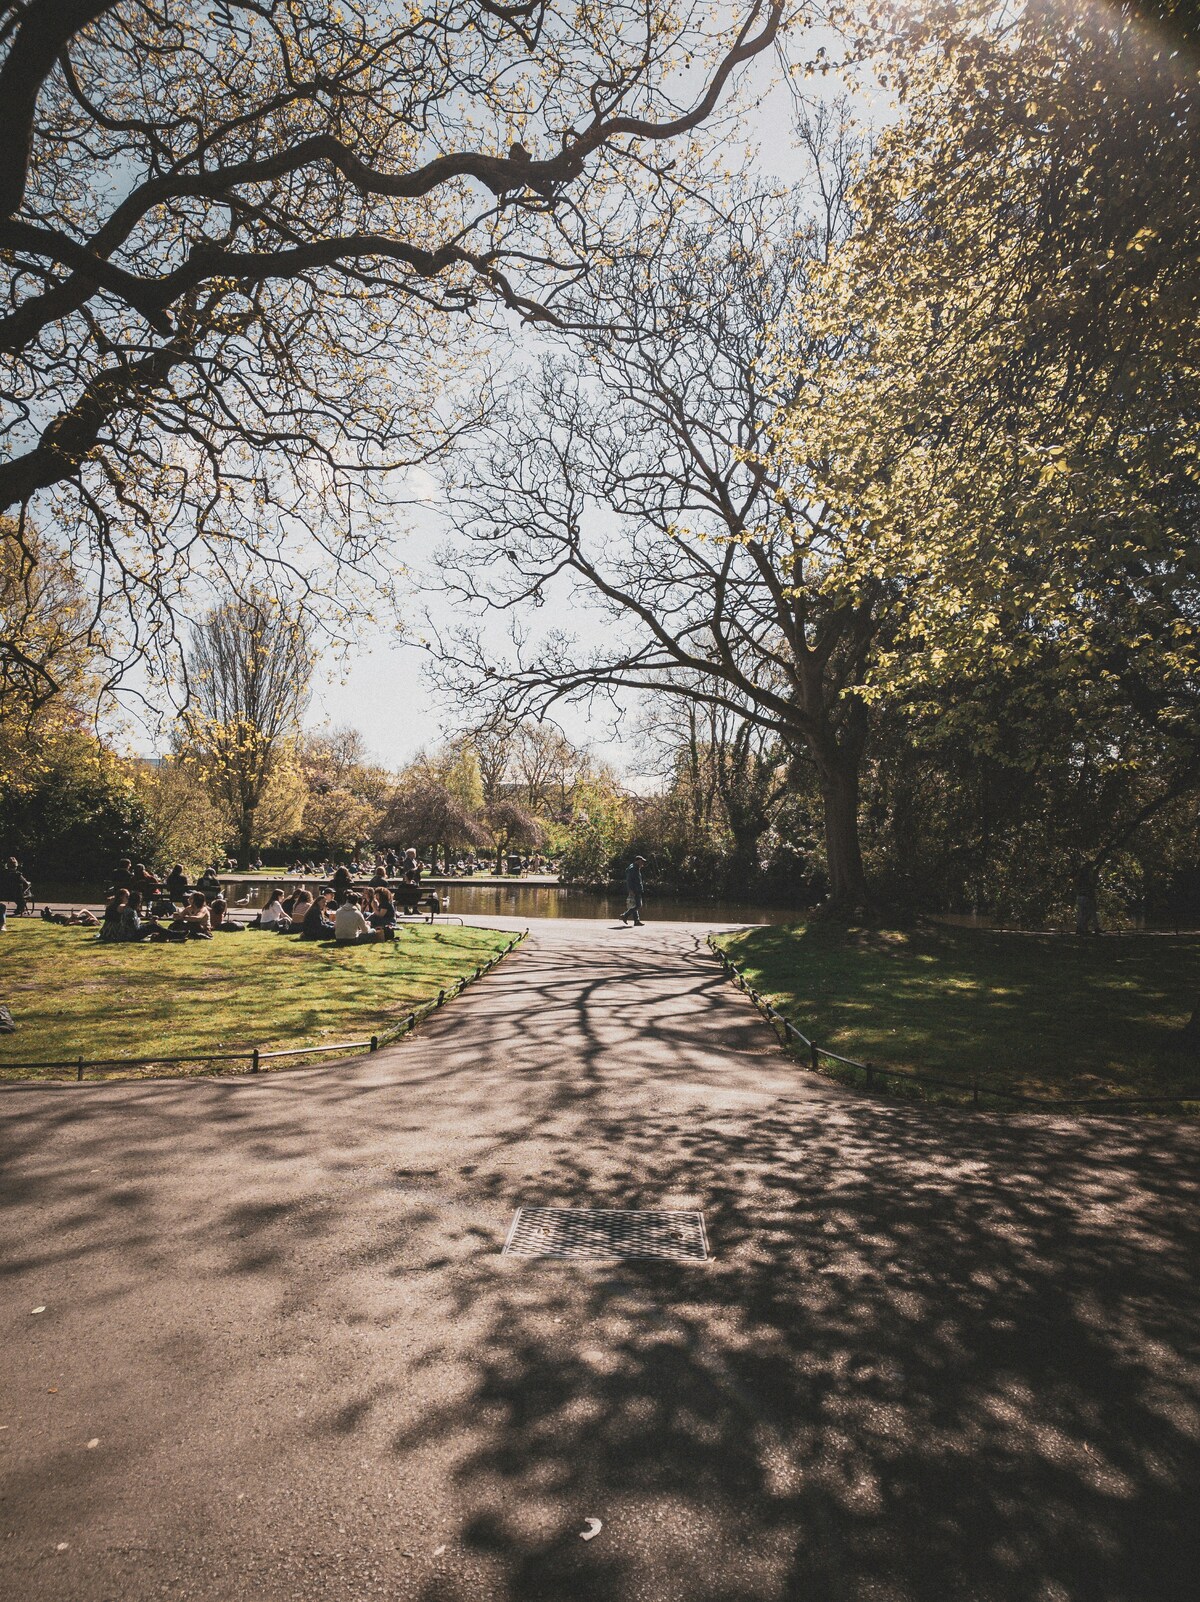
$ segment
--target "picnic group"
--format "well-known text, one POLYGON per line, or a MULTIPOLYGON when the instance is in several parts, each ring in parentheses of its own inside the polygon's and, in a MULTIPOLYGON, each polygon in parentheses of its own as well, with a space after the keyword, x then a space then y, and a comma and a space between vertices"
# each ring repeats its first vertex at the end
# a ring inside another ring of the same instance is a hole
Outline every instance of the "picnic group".
MULTIPOLYGON (((51 923, 96 928, 100 942, 181 942, 212 939, 217 934, 239 934, 248 929, 297 934, 301 940, 330 940, 342 946, 394 939, 398 917, 427 911, 431 919, 442 908, 437 892, 422 887, 422 865, 412 847, 400 859, 377 861, 369 883, 355 887, 354 871, 362 866, 338 864, 327 882, 310 889, 303 883, 293 888, 274 887, 262 909, 247 922, 233 918, 215 867, 208 867, 192 886, 180 863, 161 878, 143 864, 121 859, 113 870, 102 916, 86 908, 60 913, 43 906, 40 917, 51 923)), ((16 916, 26 915, 34 906, 33 888, 16 857, 9 857, 0 872, 0 931, 4 928, 9 901, 16 916)))

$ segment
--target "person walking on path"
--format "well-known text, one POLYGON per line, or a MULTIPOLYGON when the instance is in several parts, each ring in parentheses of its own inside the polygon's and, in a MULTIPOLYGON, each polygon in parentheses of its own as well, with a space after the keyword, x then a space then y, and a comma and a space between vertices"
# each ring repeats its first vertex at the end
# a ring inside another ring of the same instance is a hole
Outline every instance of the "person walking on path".
POLYGON ((642 924, 641 910, 644 897, 644 883, 642 870, 646 860, 642 855, 636 855, 628 867, 625 876, 626 891, 628 904, 626 909, 621 915, 621 921, 625 926, 632 915, 635 927, 642 924))

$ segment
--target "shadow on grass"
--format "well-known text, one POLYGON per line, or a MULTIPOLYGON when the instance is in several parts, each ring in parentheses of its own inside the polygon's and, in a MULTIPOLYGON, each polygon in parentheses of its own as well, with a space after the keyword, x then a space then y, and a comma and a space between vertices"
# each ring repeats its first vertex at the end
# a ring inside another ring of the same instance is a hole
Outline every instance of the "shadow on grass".
POLYGON ((822 1046, 850 1056, 1036 1095, 1174 1094, 1200 1083, 1200 1064, 1179 1049, 1179 1036, 1200 984, 1200 942, 1196 938, 1120 936, 1098 940, 980 931, 858 929, 818 922, 802 928, 759 928, 724 941, 732 960, 803 1031, 822 1046))

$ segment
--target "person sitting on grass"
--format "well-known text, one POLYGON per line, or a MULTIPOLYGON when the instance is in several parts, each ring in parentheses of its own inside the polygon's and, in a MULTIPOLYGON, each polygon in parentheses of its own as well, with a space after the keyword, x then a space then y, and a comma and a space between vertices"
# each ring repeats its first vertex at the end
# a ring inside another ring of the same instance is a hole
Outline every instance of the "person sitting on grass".
POLYGON ((149 939, 157 930, 158 926, 152 923, 144 924, 140 914, 140 897, 134 898, 128 889, 120 888, 108 901, 98 937, 100 941, 127 943, 149 939))
POLYGON ((211 939, 211 915, 203 891, 197 890, 192 892, 183 910, 172 923, 167 933, 189 939, 211 939))
POLYGON ((273 929, 280 932, 287 932, 291 927, 291 920, 284 910, 282 889, 277 887, 271 891, 267 902, 257 918, 255 926, 265 929, 273 929))
POLYGON ((337 945, 349 945, 374 942, 390 937, 391 931, 371 928, 363 914, 359 896, 352 894, 337 910, 334 921, 334 940, 337 945))
POLYGON ((321 892, 307 909, 302 922, 301 935, 302 940, 317 940, 329 938, 334 934, 334 922, 328 914, 332 911, 333 897, 331 892, 321 892))
POLYGON ((374 911, 369 916, 369 923, 377 930, 391 931, 394 936, 396 921, 396 908, 391 893, 385 886, 376 891, 374 911))
POLYGON ((209 908, 212 930, 228 933, 238 933, 242 932, 241 926, 229 918, 227 903, 223 896, 218 896, 213 898, 209 908))
POLYGON ((106 901, 98 939, 108 943, 118 940, 122 908, 128 904, 128 890, 124 888, 115 890, 106 901))
POLYGON ((129 915, 126 921, 133 932, 128 936, 132 939, 143 940, 159 937, 164 934, 151 909, 146 906, 141 892, 135 888, 129 892, 129 915))

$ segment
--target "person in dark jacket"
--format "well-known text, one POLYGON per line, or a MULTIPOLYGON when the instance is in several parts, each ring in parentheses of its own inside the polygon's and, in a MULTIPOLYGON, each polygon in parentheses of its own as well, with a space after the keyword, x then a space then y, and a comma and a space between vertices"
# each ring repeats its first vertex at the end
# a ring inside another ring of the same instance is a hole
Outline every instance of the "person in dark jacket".
POLYGON ((635 926, 642 925, 641 909, 644 897, 644 883, 642 870, 646 860, 643 856, 637 854, 626 870, 625 879, 626 891, 628 904, 626 909, 621 915, 621 922, 627 926, 629 918, 633 918, 635 926))
POLYGON ((214 866, 209 865, 197 881, 196 889, 204 895, 207 901, 221 893, 221 885, 214 866))
POLYGON ((171 869, 165 882, 165 889, 172 902, 181 906, 189 892, 188 878, 181 864, 176 863, 171 869))
POLYGON ((369 915, 369 921, 374 929, 394 933, 397 913, 391 892, 384 886, 376 893, 375 910, 369 915))
POLYGON ((316 940, 332 938, 334 930, 333 920, 329 915, 334 899, 331 893, 326 892, 318 895, 306 913, 301 928, 301 940, 316 940))
POLYGON ((0 901, 14 901, 14 914, 19 916, 24 914, 32 895, 32 887, 22 871, 17 857, 9 856, 0 871, 0 901))

